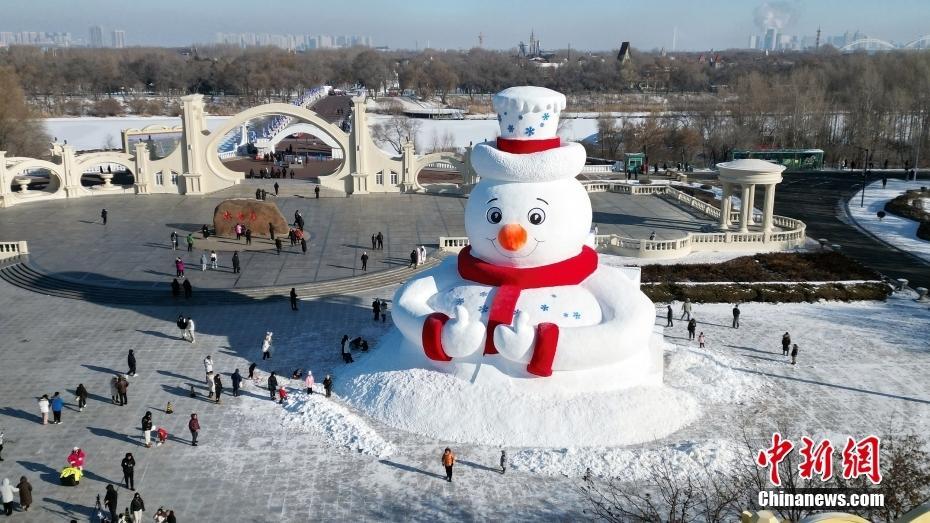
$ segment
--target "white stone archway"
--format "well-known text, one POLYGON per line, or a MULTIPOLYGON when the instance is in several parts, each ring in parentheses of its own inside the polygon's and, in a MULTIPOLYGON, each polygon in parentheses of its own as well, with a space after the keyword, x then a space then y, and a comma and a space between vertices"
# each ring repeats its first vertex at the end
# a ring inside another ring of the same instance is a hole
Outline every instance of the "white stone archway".
POLYGON ((754 217, 756 188, 760 186, 765 187, 765 199, 763 207, 761 230, 765 233, 772 232, 773 223, 775 186, 782 181, 782 173, 787 167, 758 159, 741 159, 728 162, 717 164, 719 171, 719 179, 723 187, 723 192, 719 225, 720 229, 727 230, 738 224, 739 232, 744 233, 748 232, 750 226, 756 225, 754 217), (733 224, 732 199, 736 185, 740 187, 740 209, 737 224, 733 224))

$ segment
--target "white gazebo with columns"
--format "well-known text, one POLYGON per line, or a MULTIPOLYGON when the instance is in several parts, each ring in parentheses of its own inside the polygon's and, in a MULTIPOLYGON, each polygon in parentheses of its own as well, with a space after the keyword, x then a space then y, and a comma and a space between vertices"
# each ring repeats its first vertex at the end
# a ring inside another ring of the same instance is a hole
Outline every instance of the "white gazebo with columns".
POLYGON ((772 231, 773 223, 775 186, 782 181, 782 173, 787 167, 759 159, 741 159, 717 164, 719 171, 719 179, 723 188, 723 193, 719 225, 721 229, 727 230, 734 226, 731 219, 732 211, 732 198, 735 186, 740 186, 740 210, 738 224, 739 232, 745 233, 749 231, 749 226, 755 224, 753 216, 756 186, 765 186, 765 201, 763 207, 762 231, 767 233, 772 231))

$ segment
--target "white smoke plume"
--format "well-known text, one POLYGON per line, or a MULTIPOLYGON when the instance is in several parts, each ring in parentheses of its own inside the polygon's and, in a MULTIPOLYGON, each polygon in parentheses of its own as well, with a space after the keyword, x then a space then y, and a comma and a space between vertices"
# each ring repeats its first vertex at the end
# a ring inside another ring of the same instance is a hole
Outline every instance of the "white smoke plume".
POLYGON ((795 4, 788 1, 779 0, 775 1, 766 1, 754 10, 754 20, 756 25, 760 30, 764 30, 768 28, 774 28, 780 31, 796 22, 800 14, 795 4))

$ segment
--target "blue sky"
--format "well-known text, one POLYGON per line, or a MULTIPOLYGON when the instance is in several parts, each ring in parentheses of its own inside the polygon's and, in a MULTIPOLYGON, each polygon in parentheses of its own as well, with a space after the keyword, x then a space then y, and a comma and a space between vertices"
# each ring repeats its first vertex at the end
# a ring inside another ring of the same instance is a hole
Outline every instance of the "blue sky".
POLYGON ((76 37, 87 38, 89 26, 100 25, 106 30, 125 29, 129 45, 183 45, 195 42, 212 42, 216 32, 372 35, 375 44, 399 48, 423 47, 428 43, 435 48, 464 48, 476 46, 478 32, 483 33, 486 48, 513 48, 534 29, 544 48, 604 49, 618 48, 620 41, 630 40, 636 48, 671 48, 674 26, 678 28, 678 49, 698 50, 745 46, 750 34, 757 32, 756 17, 772 11, 787 34, 813 35, 819 24, 825 36, 858 30, 881 39, 906 42, 930 32, 930 0, 773 0, 767 4, 760 0, 479 0, 457 1, 433 0, 222 0, 0 0, 0 31, 69 31, 76 37))

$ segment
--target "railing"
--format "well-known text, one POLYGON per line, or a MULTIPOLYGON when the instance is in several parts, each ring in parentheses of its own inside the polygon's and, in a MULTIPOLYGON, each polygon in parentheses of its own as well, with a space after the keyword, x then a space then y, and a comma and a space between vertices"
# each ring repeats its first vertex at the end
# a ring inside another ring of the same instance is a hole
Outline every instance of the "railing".
POLYGON ((233 158, 237 157, 237 151, 233 150, 234 151, 228 151, 220 152, 219 151, 218 156, 221 160, 233 158))
POLYGON ((608 173, 613 172, 613 165, 584 165, 582 169, 581 173, 608 173))
POLYGON ((22 255, 28 254, 28 246, 26 241, 18 241, 14 242, 0 242, 0 260, 12 258, 22 255))
MULTIPOLYGON (((629 238, 614 234, 598 235, 594 238, 596 247, 608 247, 620 254, 627 256, 656 258, 682 256, 692 252, 706 252, 728 250, 744 250, 752 248, 761 248, 784 250, 804 244, 806 225, 799 220, 781 216, 772 216, 773 224, 783 230, 767 232, 734 232, 688 233, 682 238, 671 240, 654 240, 629 238)), ((665 184, 642 184, 619 181, 592 180, 581 182, 587 192, 611 192, 636 195, 662 195, 687 205, 716 220, 720 219, 721 209, 665 184)), ((467 237, 440 237, 440 250, 457 251, 469 244, 467 237)), ((731 223, 739 225, 739 211, 731 213, 731 223)))

